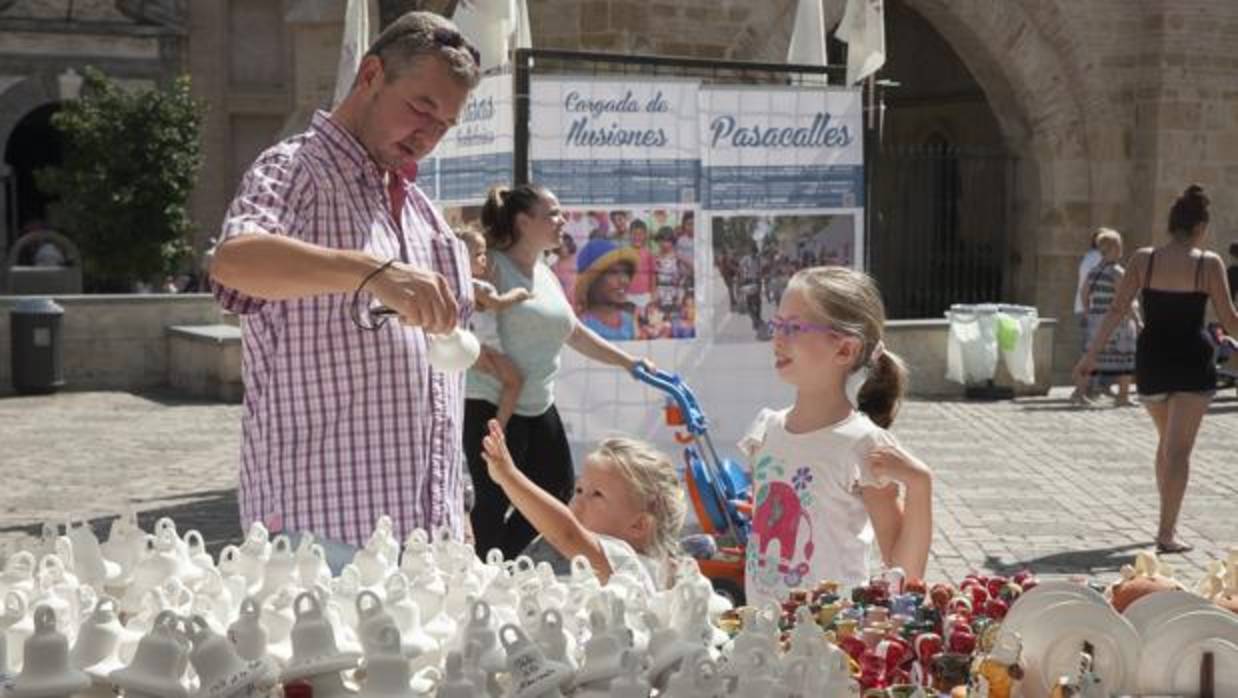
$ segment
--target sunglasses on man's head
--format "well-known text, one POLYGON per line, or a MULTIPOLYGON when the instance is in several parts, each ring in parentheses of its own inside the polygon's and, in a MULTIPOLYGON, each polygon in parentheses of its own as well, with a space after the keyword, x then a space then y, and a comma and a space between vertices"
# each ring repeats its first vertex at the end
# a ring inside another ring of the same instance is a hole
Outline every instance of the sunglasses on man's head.
POLYGON ((468 52, 476 66, 480 67, 480 54, 478 49, 474 46, 459 32, 454 30, 443 28, 438 28, 433 35, 433 39, 436 45, 443 47, 462 49, 468 52))
MULTIPOLYGON (((432 32, 431 39, 435 46, 442 48, 464 49, 473 60, 475 66, 480 67, 480 54, 477 48, 470 43, 461 33, 455 30, 441 27, 432 32)), ((405 38, 414 32, 410 29, 385 36, 373 45, 368 53, 374 55, 380 55, 389 46, 405 38)))

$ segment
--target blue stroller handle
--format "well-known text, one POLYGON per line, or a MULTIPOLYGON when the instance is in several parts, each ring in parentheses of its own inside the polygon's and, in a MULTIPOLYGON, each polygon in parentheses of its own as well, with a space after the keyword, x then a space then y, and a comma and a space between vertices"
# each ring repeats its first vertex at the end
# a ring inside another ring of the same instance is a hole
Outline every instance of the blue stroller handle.
POLYGON ((684 429, 693 436, 702 436, 707 431, 707 421, 694 395, 679 375, 657 369, 651 372, 643 363, 637 362, 631 372, 636 379, 661 391, 676 402, 684 419, 684 429))

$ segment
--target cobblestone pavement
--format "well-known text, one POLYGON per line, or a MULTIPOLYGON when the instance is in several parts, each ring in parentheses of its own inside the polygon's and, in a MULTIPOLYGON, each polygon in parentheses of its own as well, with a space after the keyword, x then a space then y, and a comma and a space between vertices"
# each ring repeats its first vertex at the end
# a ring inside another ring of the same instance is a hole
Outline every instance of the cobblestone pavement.
MULTIPOLYGON (((936 532, 929 579, 958 579, 972 569, 1006 572, 1028 566, 1045 575, 1085 575, 1108 579, 1138 551, 1150 547, 1158 508, 1152 463, 1156 434, 1142 409, 1072 409, 1057 389, 1049 397, 1002 402, 910 402, 900 414, 895 430, 901 440, 936 470, 936 532)), ((0 544, 29 546, 43 523, 90 518, 102 531, 107 519, 131 505, 142 511, 140 522, 149 530, 157 516, 172 515, 181 529, 200 528, 213 551, 239 536, 235 495, 240 407, 160 395, 97 392, 0 399, 0 544)), ((1196 545, 1194 553, 1166 557, 1192 583, 1207 563, 1238 543, 1238 400, 1228 391, 1213 405, 1200 433, 1181 523, 1181 538, 1196 545)))

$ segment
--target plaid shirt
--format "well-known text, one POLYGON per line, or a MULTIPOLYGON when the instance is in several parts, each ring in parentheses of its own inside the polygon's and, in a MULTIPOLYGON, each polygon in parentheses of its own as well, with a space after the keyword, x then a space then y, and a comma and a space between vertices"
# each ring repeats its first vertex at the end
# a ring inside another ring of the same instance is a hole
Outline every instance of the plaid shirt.
MULTIPOLYGON (((413 528, 446 526, 459 537, 463 530, 461 446, 464 374, 445 374, 429 368, 423 331, 391 321, 375 332, 358 329, 349 317, 350 294, 330 294, 285 301, 264 301, 212 282, 212 288, 221 306, 242 316, 245 396, 239 496, 242 524, 261 520, 274 530, 306 531, 356 545, 364 544, 380 514, 390 514, 401 537, 413 528)), ((220 241, 242 234, 280 234, 330 248, 364 250, 379 259, 394 258, 444 274, 460 301, 462 323, 472 311, 472 293, 467 252, 419 188, 408 181, 395 201, 403 220, 396 222, 382 172, 355 138, 323 112, 317 112, 308 131, 267 149, 248 170, 224 220, 220 241)))

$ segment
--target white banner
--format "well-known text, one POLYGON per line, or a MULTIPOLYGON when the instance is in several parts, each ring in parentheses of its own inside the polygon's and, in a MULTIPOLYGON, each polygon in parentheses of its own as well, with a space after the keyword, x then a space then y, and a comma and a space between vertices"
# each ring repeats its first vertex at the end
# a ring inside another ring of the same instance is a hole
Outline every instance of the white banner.
POLYGON ((704 207, 717 211, 852 208, 863 207, 863 161, 862 102, 859 91, 810 88, 725 87, 700 90, 701 185, 704 207))
POLYGON ((537 78, 531 86, 530 135, 530 156, 533 180, 554 189, 562 203, 583 205, 685 203, 695 203, 699 161, 697 110, 698 82, 679 80, 640 81, 589 77, 537 78))
POLYGON ((482 203, 488 189, 495 184, 510 184, 512 180, 514 131, 513 122, 512 77, 500 74, 487 77, 473 90, 456 126, 447 133, 432 154, 437 170, 437 200, 444 205, 482 203))

